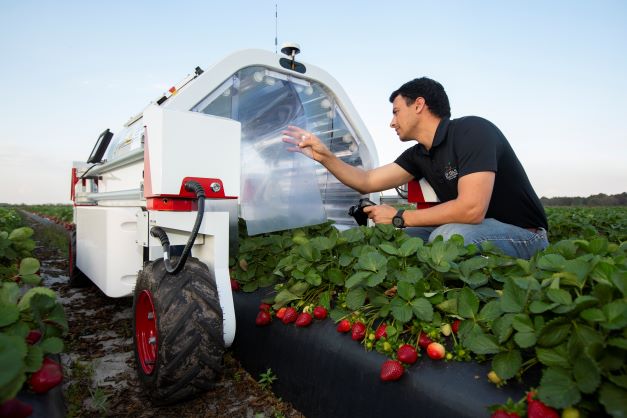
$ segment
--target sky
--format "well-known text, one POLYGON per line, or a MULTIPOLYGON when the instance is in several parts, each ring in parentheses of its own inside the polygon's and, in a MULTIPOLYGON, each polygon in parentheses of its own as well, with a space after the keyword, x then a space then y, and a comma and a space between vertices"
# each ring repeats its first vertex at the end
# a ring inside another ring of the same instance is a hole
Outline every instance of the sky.
POLYGON ((495 123, 510 141, 539 196, 586 196, 598 193, 614 194, 627 191, 627 7, 627 1, 419 1, 308 1, 264 0, 196 1, 64 1, 0 0, 0 79, 3 83, 0 104, 0 203, 69 203, 71 161, 85 161, 98 135, 107 127, 116 133, 126 121, 199 66, 205 69, 236 50, 255 48, 275 51, 275 30, 280 44, 297 41, 302 49, 299 60, 323 68, 341 84, 375 140, 380 164, 390 163, 411 144, 402 144, 389 125, 391 117, 390 93, 408 80, 425 75, 442 83, 450 98, 453 118, 469 115, 481 116, 495 123), (275 22, 275 4, 279 11, 275 22))

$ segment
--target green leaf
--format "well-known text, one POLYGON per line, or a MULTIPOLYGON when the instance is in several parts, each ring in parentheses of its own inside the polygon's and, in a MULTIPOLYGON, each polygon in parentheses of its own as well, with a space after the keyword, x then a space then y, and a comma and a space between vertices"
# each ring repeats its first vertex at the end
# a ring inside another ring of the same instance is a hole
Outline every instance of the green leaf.
POLYGON ((346 295, 346 303, 348 307, 353 310, 356 310, 360 308, 364 305, 366 297, 366 292, 362 287, 355 288, 349 289, 346 295))
POLYGON ((10 305, 17 304, 20 296, 20 289, 17 283, 9 282, 4 283, 0 282, 0 303, 10 305))
POLYGON ((608 345, 611 346, 623 349, 623 350, 627 350, 627 338, 610 338, 607 342, 608 345))
POLYGON ((424 298, 416 298, 411 303, 411 308, 416 316, 419 320, 427 322, 431 322, 433 318, 434 313, 432 304, 428 300, 424 298))
POLYGON ((405 282, 398 282, 397 289, 398 295, 402 298, 407 301, 409 301, 413 299, 415 295, 415 290, 414 286, 409 283, 405 282))
POLYGON ((492 325, 492 328, 500 344, 508 340, 511 335, 513 331, 512 325, 514 314, 506 314, 501 317, 495 320, 492 325))
POLYGON ((580 314, 581 318, 582 318, 588 321, 594 322, 598 322, 607 321, 607 320, 602 310, 601 310, 597 308, 589 308, 591 309, 586 309, 581 312, 580 314))
POLYGON ((24 364, 24 360, 27 354, 27 346, 25 340, 19 337, 6 335, 4 333, 0 333, 0 370, 3 370, 0 374, 0 387, 7 385, 21 373, 23 372, 24 364))
POLYGON ((473 290, 468 287, 464 287, 458 294, 458 314, 464 318, 474 318, 478 312, 479 306, 479 300, 473 291, 473 290))
POLYGON ((540 257, 537 262, 537 266, 541 269, 549 271, 558 272, 563 270, 566 263, 564 257, 558 254, 547 254, 540 257))
POLYGON ((609 380, 613 383, 624 389, 627 389, 627 375, 623 375, 617 376, 613 375, 609 375, 609 380))
POLYGON ((398 255, 398 249, 394 246, 388 243, 382 243, 384 244, 380 244, 379 247, 381 250, 387 254, 392 255, 398 255))
POLYGON ((469 277, 474 272, 488 266, 488 259, 481 256, 477 256, 466 260, 459 263, 459 269, 462 275, 462 276, 469 277))
POLYGON ((24 275, 35 274, 40 268, 40 264, 38 260, 34 258, 28 257, 21 260, 19 271, 19 275, 24 275))
POLYGON ((23 282, 30 285, 36 285, 34 286, 41 284, 42 279, 39 275, 33 274, 28 274, 20 276, 22 281, 23 282))
POLYGON ((282 289, 275 297, 274 302, 274 307, 277 308, 283 307, 285 305, 289 302, 295 300, 300 299, 300 297, 296 295, 295 295, 288 290, 286 289, 282 289))
POLYGON ((492 368, 501 379, 507 380, 513 378, 519 370, 522 364, 522 357, 519 350, 509 350, 511 351, 502 352, 495 355, 492 361, 492 368))
POLYGON ((386 266, 387 262, 387 258, 381 254, 377 252, 371 252, 363 254, 359 258, 356 267, 362 270, 366 270, 374 272, 377 272, 386 266))
POLYGON ((572 304, 572 298, 569 292, 565 290, 561 289, 548 289, 546 292, 547 297, 553 302, 565 305, 569 305, 572 304))
POLYGON ((573 370, 573 375, 578 388, 582 393, 591 394, 595 392, 601 382, 601 371, 597 363, 587 355, 583 354, 574 359, 573 370))
POLYGON ((404 304, 399 306, 392 306, 391 309, 392 314, 395 319, 403 323, 409 322, 412 318, 412 313, 413 315, 412 309, 408 304, 404 304))
POLYGON ((32 373, 37 371, 41 368, 43 361, 44 353, 42 349, 41 349, 39 345, 35 345, 31 346, 28 346, 28 352, 25 358, 25 371, 28 373, 32 373))
POLYGON ((438 309, 446 313, 456 315, 458 314, 457 309, 457 299, 450 299, 436 305, 438 309))
POLYGON ((327 270, 325 274, 328 281, 332 283, 340 286, 344 285, 344 282, 345 278, 344 274, 340 269, 336 268, 332 268, 327 270))
POLYGON ((560 368, 550 367, 543 372, 538 391, 538 396, 542 402, 552 407, 562 409, 577 404, 581 398, 580 392, 571 376, 566 370, 560 368))
POLYGON ((611 281, 619 290, 622 293, 623 297, 627 296, 627 272, 625 271, 615 271, 611 276, 611 281))
POLYGON ((404 281, 413 284, 415 284, 423 278, 423 272, 419 268, 411 266, 406 269, 401 271, 397 273, 397 277, 398 281, 404 281))
POLYGON ((297 296, 303 296, 306 291, 311 287, 308 283, 299 281, 290 286, 288 290, 292 293, 297 296))
POLYGON ((347 267, 348 266, 352 263, 355 258, 351 255, 347 254, 341 254, 339 260, 339 265, 343 267, 347 267))
POLYGON ((527 276, 525 277, 514 277, 513 280, 514 284, 520 288, 524 290, 530 289, 533 290, 540 290, 541 288, 540 284, 537 279, 532 276, 527 276))
POLYGON ((536 334, 533 332, 517 332, 513 337, 516 344, 521 348, 529 348, 535 345, 537 341, 536 334))
POLYGON ((601 387, 599 393, 599 400, 604 407, 607 413, 614 417, 627 417, 625 400, 627 399, 627 391, 610 383, 604 383, 601 387))
POLYGON ((500 309, 501 304, 499 300, 492 300, 484 305, 480 311, 477 319, 480 321, 491 322, 498 318, 502 314, 501 307, 500 309))
POLYGON ((360 228, 352 228, 341 232, 340 236, 346 239, 348 243, 351 243, 363 241, 364 237, 364 235, 360 228))
POLYGON ((506 279, 501 298, 501 308, 503 312, 508 312, 515 313, 522 312, 526 302, 526 291, 521 289, 513 283, 511 279, 506 279))
POLYGON ((31 237, 33 235, 33 231, 31 228, 27 227, 19 227, 21 228, 14 229, 9 235, 8 239, 12 241, 21 241, 31 237))
POLYGON ((59 338, 55 337, 51 337, 43 340, 39 345, 42 350, 46 353, 57 354, 63 351, 63 341, 59 338))
POLYGON ((531 313, 538 314, 551 310, 560 305, 557 303, 550 303, 535 300, 531 302, 529 306, 529 310, 531 313))
POLYGON ((366 285, 369 287, 375 287, 377 286, 385 280, 387 274, 387 270, 382 270, 378 272, 371 274, 366 280, 366 285))
POLYGON ((600 324, 606 329, 615 330, 623 328, 627 326, 627 303, 623 300, 617 300, 603 306, 602 310, 606 317, 607 321, 600 324))
POLYGON ((326 251, 331 249, 334 247, 334 243, 329 238, 322 236, 312 238, 310 242, 312 246, 320 251, 326 251))
POLYGON ((363 284, 364 280, 369 277, 372 273, 368 271, 358 271, 358 272, 354 274, 347 279, 345 283, 345 287, 349 289, 359 285, 363 284))
POLYGON ((563 344, 552 348, 548 348, 536 347, 536 354, 540 362, 546 366, 555 367, 570 368, 570 364, 568 360, 568 354, 567 349, 565 344, 563 344))
POLYGON ((2 304, 0 307, 0 327, 4 327, 14 323, 19 319, 19 311, 16 305, 2 304))
POLYGON ((398 255, 404 257, 408 257, 416 253, 419 248, 423 246, 423 241, 419 238, 414 237, 405 241, 398 250, 398 255))
POLYGON ((309 270, 305 276, 305 280, 310 284, 313 286, 318 286, 321 284, 322 280, 321 276, 315 272, 315 270, 311 269, 313 270, 309 270))
POLYGON ((514 329, 520 332, 535 332, 533 324, 530 317, 526 314, 521 313, 514 316, 512 323, 514 329))
POLYGON ((500 352, 501 350, 494 336, 481 333, 475 333, 468 336, 464 341, 464 345, 473 352, 480 355, 485 354, 495 354, 500 352))
POLYGON ((538 345, 545 347, 551 347, 556 345, 560 343, 565 340, 568 336, 571 330, 571 324, 560 317, 556 319, 548 322, 540 332, 538 339, 538 345))
POLYGON ((38 294, 48 296, 54 300, 56 300, 56 295, 54 291, 48 288, 42 287, 36 287, 28 290, 22 297, 18 304, 18 308, 20 311, 24 311, 30 308, 30 302, 33 297, 38 294))

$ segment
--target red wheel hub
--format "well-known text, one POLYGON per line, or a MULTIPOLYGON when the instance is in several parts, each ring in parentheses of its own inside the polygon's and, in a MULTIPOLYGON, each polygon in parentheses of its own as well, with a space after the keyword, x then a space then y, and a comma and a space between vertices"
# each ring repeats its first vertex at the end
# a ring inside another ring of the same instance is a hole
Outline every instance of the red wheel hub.
POLYGON ((135 311, 135 326, 136 348, 141 366, 145 374, 151 374, 154 370, 156 364, 157 352, 157 320, 151 293, 147 290, 143 290, 138 296, 135 311))

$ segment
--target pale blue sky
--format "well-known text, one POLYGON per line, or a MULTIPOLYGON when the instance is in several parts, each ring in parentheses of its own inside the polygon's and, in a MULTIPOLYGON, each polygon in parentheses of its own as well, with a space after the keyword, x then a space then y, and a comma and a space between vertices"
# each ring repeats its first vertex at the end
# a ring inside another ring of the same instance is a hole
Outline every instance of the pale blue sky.
MULTIPOLYGON (((506 134, 540 196, 611 194, 627 191, 627 103, 627 1, 395 1, 327 1, 307 2, 278 0, 278 34, 279 44, 292 40, 302 46, 301 60, 323 68, 341 82, 375 140, 381 165, 392 161, 405 147, 388 126, 392 112, 388 99, 390 92, 409 79, 425 75, 442 82, 450 97, 453 116, 478 115, 491 120, 506 134)), ((69 174, 72 160, 85 160, 98 134, 106 128, 116 131, 132 115, 199 66, 205 68, 237 49, 258 48, 274 51, 274 0, 242 1, 58 1, 0 0, 0 76, 3 98, 0 104, 0 202, 67 202, 69 198, 69 174)))

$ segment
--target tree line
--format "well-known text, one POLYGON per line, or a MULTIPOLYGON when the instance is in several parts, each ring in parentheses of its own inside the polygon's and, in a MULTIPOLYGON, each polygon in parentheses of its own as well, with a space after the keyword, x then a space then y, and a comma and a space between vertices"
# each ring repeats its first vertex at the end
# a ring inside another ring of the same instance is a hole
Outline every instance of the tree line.
POLYGON ((593 195, 586 197, 552 197, 554 198, 541 197, 541 203, 545 206, 627 206, 627 191, 620 194, 608 195, 602 193, 593 195))

